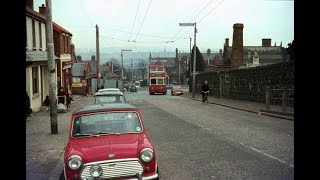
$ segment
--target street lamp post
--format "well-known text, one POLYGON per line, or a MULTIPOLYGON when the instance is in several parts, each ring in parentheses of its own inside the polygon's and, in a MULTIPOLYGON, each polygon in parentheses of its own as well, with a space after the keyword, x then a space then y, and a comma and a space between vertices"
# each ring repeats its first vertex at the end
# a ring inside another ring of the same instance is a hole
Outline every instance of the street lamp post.
POLYGON ((122 74, 121 72, 122 77, 121 75, 122 79, 122 82, 124 80, 124 76, 123 72, 124 74, 123 69, 123 51, 133 51, 130 49, 121 49, 121 60, 122 64, 121 68, 122 74))
POLYGON ((193 68, 193 74, 192 72, 193 76, 192 89, 192 98, 196 97, 195 96, 195 76, 196 60, 196 35, 197 31, 196 26, 196 22, 194 23, 179 23, 179 26, 194 26, 194 53, 193 68))

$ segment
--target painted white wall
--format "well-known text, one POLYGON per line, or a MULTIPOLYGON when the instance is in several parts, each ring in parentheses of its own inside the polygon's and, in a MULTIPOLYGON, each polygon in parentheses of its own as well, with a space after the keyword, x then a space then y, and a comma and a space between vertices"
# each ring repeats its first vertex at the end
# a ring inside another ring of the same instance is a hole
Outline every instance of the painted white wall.
MULTIPOLYGON (((26 67, 26 90, 29 96, 30 98, 32 93, 32 68, 30 67, 26 67)), ((31 97, 30 99, 31 102, 31 97)))
POLYGON ((26 17, 26 23, 27 39, 27 44, 28 50, 32 51, 33 46, 32 35, 32 19, 30 17, 26 17))

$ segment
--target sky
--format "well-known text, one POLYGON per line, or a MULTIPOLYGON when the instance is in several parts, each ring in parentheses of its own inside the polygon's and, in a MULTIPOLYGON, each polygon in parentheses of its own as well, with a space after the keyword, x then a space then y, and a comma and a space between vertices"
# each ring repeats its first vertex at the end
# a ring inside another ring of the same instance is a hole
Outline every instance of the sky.
MULTIPOLYGON (((244 46, 261 46, 263 38, 272 38, 272 45, 281 43, 285 48, 294 38, 294 0, 52 0, 52 15, 53 21, 66 29, 73 34, 72 41, 75 46, 76 50, 81 51, 85 49, 95 49, 96 45, 96 24, 99 28, 99 36, 100 53, 112 53, 119 52, 123 49, 130 49, 134 52, 174 52, 177 47, 180 52, 190 52, 190 38, 192 38, 192 46, 194 42, 194 27, 185 27, 179 26, 179 23, 197 23, 196 43, 201 52, 206 52, 208 48, 213 52, 223 48, 225 38, 229 38, 229 44, 232 45, 233 28, 233 24, 240 23, 244 24, 243 35, 244 46)), ((38 12, 40 6, 47 2, 44 0, 34 0, 34 10, 38 12)))

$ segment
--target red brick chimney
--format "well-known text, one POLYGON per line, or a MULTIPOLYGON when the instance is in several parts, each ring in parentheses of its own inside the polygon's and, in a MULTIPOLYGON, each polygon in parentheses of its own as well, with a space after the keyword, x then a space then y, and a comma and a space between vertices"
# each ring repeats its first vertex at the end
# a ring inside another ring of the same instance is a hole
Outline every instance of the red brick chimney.
POLYGON ((237 23, 233 25, 233 30, 234 28, 233 35, 232 49, 231 60, 231 68, 236 69, 237 69, 244 64, 243 55, 243 29, 244 25, 240 23, 237 23))
POLYGON ((26 0, 26 6, 32 9, 33 11, 34 9, 34 4, 33 0, 26 0))
POLYGON ((271 39, 269 38, 264 38, 266 39, 262 39, 262 46, 265 47, 271 47, 271 39))
POLYGON ((46 13, 46 7, 43 3, 42 6, 39 7, 39 14, 44 15, 45 17, 46 13))
POLYGON ((229 47, 229 38, 226 38, 225 41, 225 46, 228 47, 229 47))
POLYGON ((91 57, 91 61, 95 61, 95 55, 92 55, 91 57))

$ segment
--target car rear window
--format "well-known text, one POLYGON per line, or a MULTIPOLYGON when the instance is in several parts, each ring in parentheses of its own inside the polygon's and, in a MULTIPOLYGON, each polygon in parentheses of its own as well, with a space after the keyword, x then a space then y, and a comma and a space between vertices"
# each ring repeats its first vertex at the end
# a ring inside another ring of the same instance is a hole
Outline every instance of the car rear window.
POLYGON ((95 101, 96 105, 98 103, 124 103, 125 101, 123 96, 107 96, 103 95, 105 96, 95 96, 95 101))

